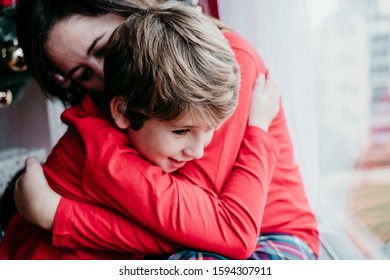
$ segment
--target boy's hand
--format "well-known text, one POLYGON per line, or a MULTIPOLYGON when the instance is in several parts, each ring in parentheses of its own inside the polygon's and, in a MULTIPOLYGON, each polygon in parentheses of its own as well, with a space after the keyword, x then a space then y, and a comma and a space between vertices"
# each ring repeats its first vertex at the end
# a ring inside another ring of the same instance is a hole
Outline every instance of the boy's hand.
POLYGON ((45 177, 41 164, 34 158, 28 158, 26 161, 26 172, 17 180, 14 193, 15 203, 19 212, 26 220, 47 230, 51 230, 53 226, 55 214, 61 198, 62 197, 51 189, 45 177))
POLYGON ((249 113, 249 119, 248 126, 256 126, 268 132, 269 127, 279 110, 280 106, 280 100, 279 87, 271 70, 268 71, 267 79, 266 80, 264 74, 260 74, 257 79, 255 86, 252 93, 251 105, 249 113))

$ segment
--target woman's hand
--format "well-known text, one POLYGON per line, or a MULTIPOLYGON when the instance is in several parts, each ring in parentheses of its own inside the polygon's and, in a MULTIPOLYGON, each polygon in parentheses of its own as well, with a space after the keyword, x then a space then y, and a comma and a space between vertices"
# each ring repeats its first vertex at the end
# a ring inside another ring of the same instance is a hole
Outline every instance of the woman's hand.
POLYGON ((20 177, 16 183, 14 195, 16 206, 19 212, 26 220, 47 230, 51 230, 53 226, 55 214, 59 204, 61 196, 55 192, 50 188, 43 172, 42 166, 36 158, 28 158, 26 161, 26 172, 20 177))
POLYGON ((277 114, 279 110, 280 106, 280 100, 279 87, 276 81, 273 73, 269 69, 266 80, 264 74, 260 74, 257 79, 255 86, 252 93, 251 105, 249 113, 249 120, 248 125, 252 126, 256 126, 262 129, 267 132, 271 123, 277 114))

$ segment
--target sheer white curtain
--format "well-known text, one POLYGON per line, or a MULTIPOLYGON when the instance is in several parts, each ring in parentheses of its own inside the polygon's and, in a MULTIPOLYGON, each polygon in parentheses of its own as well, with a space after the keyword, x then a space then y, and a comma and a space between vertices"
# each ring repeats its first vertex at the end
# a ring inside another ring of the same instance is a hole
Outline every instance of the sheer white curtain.
MULTIPOLYGON (((366 135, 370 130, 371 111, 383 108, 388 103, 375 106, 370 105, 369 75, 370 66, 369 62, 373 55, 390 53, 388 18, 390 7, 389 1, 371 0, 364 1, 330 0, 218 0, 219 13, 221 20, 228 24, 251 43, 262 57, 268 67, 275 70, 281 88, 287 120, 295 150, 295 156, 301 169, 310 203, 319 220, 323 248, 331 258, 351 259, 382 258, 382 250, 390 251, 383 236, 389 232, 389 221, 377 221, 378 215, 372 214, 363 228, 350 227, 351 222, 362 221, 362 215, 381 212, 381 197, 389 197, 386 192, 376 197, 366 179, 377 176, 368 170, 354 172, 354 165, 362 143, 366 142, 366 135), (372 203, 359 215, 355 212, 364 206, 368 196, 373 197, 372 203), (351 196, 356 197, 354 213, 349 207, 351 196), (359 189, 353 187, 356 180, 363 186, 359 189), (376 237, 367 236, 367 232, 374 232, 376 237), (385 3, 388 10, 385 14, 382 7, 385 3), (358 196, 360 189, 365 190, 364 195, 358 196), (377 47, 370 51, 369 45, 377 47), (380 238, 379 245, 373 243, 380 238), (362 251, 371 251, 364 255, 362 251), (369 226, 376 227, 374 231, 369 226)), ((371 62, 381 65, 388 60, 380 58, 371 62)), ((382 216, 389 217, 385 210, 382 216)))
POLYGON ((220 19, 233 28, 254 46, 265 62, 268 68, 272 68, 276 73, 281 88, 288 124, 295 148, 295 156, 300 166, 305 183, 307 193, 313 209, 317 211, 317 200, 318 160, 317 145, 315 96, 313 89, 311 73, 311 52, 309 32, 310 28, 305 0, 224 0, 219 0, 218 4, 220 19))

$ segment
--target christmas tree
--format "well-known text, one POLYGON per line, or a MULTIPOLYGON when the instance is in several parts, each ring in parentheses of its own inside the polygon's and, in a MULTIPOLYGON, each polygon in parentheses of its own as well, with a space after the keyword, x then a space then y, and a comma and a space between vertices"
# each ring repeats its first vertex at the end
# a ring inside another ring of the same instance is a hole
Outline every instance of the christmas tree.
POLYGON ((18 42, 16 34, 16 28, 14 16, 15 14, 16 0, 0 0, 0 77, 0 108, 8 106, 13 99, 14 102, 20 98, 23 91, 23 88, 31 78, 27 68, 24 62, 22 49, 18 46, 18 42))

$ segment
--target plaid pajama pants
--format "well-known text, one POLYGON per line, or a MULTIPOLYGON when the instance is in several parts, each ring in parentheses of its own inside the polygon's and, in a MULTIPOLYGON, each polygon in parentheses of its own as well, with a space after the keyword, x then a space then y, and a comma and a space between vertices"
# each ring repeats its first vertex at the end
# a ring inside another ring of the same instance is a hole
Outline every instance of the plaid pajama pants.
MULTIPOLYGON (((283 234, 264 234, 258 238, 257 246, 253 254, 247 260, 313 260, 317 259, 313 252, 307 244, 299 238, 295 236, 283 234)), ((216 254, 208 252, 202 252, 187 250, 176 253, 170 256, 167 260, 229 260, 226 257, 216 254)))

